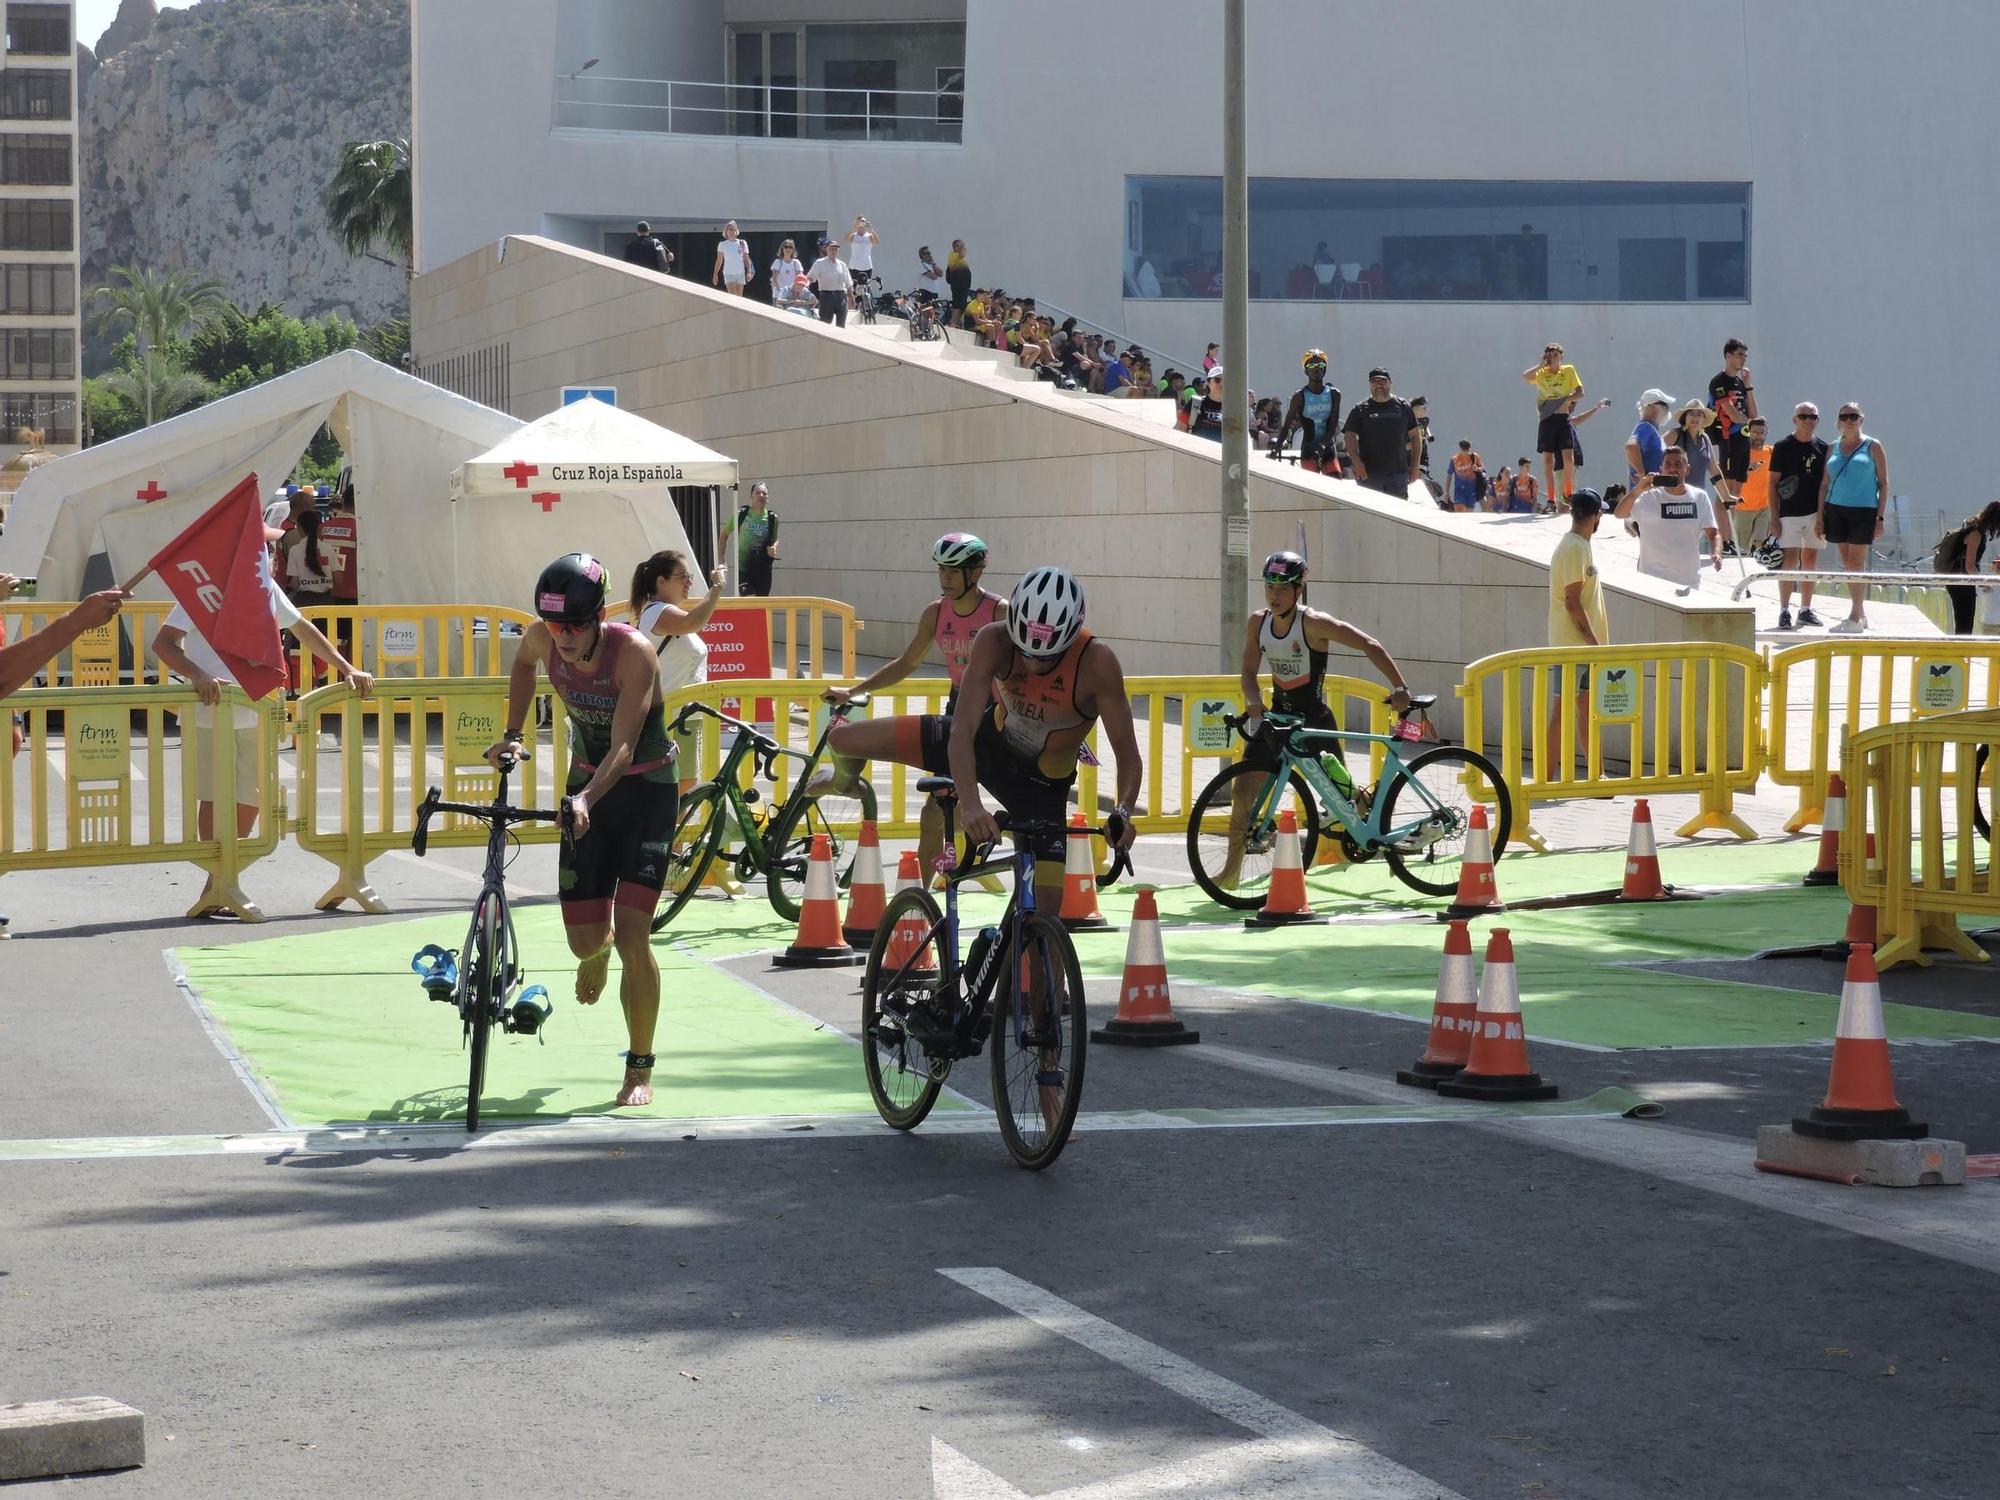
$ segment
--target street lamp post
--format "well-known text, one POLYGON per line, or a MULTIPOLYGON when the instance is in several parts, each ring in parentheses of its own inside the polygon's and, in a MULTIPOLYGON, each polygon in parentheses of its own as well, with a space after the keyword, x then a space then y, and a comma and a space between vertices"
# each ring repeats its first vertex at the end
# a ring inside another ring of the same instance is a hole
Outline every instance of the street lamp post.
POLYGON ((1245 153, 1245 0, 1224 0, 1223 15, 1223 344, 1224 374, 1220 507, 1221 529, 1219 639, 1220 671, 1235 671, 1246 626, 1249 558, 1247 380, 1248 362, 1247 329, 1248 273, 1247 180, 1245 153))

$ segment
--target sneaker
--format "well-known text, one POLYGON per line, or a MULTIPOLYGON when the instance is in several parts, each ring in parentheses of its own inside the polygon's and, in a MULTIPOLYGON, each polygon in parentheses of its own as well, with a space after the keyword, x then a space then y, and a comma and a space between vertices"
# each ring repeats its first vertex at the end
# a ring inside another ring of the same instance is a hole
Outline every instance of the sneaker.
POLYGON ((1837 622, 1828 629, 1830 634, 1856 634, 1865 633, 1867 628, 1865 620, 1859 620, 1852 618, 1846 618, 1837 622))
POLYGON ((1788 632, 1794 629, 1794 623, 1791 611, 1787 608, 1781 608, 1776 629, 1781 632, 1788 632))
POLYGON ((1723 542, 1723 552, 1726 557, 1735 557, 1739 555, 1738 549, 1733 540, 1723 542))
POLYGON ((1809 606, 1800 608, 1797 618, 1797 623, 1800 628, 1813 627, 1822 627, 1824 622, 1809 606))

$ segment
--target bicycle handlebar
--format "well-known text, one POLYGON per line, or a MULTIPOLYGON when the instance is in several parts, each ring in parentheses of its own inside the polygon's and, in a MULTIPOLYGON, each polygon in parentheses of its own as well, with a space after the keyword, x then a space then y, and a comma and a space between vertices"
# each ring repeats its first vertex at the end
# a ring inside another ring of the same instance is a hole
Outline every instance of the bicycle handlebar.
MULTIPOLYGON (((1281 731, 1289 731, 1305 725, 1304 717, 1268 710, 1256 719, 1271 729, 1281 731)), ((1252 722, 1252 716, 1247 713, 1239 715, 1224 714, 1221 719, 1226 728, 1247 742, 1254 737, 1244 732, 1244 726, 1252 722)), ((1399 721, 1407 720, 1415 715, 1427 713, 1429 705, 1413 701, 1407 707, 1397 712, 1399 721)), ((1393 695, 1383 700, 1385 706, 1393 705, 1393 695)), ((1338 733, 1338 730, 1313 730, 1314 733, 1338 733)))
MULTIPOLYGON (((1097 886, 1103 888, 1132 873, 1129 850, 1116 847, 1115 837, 1108 823, 1100 827, 1074 827, 1061 823, 1030 820, 1016 821, 1002 809, 992 815, 1002 831, 1014 835, 1017 847, 1024 837, 1044 836, 1059 832, 1067 838, 1103 837, 1112 848, 1113 858, 1110 868, 1095 877, 1097 886)), ((990 843, 976 858, 968 859, 970 864, 984 863, 991 851, 990 843)))
MULTIPOLYGON (((507 824, 537 821, 564 824, 566 832, 570 813, 570 799, 565 797, 557 809, 534 809, 513 807, 499 802, 481 805, 443 801, 440 787, 431 786, 419 808, 412 836, 412 850, 419 858, 427 854, 428 830, 432 817, 441 812, 469 816, 486 822, 507 824)), ((511 770, 513 757, 501 756, 503 779, 505 772, 511 770)))

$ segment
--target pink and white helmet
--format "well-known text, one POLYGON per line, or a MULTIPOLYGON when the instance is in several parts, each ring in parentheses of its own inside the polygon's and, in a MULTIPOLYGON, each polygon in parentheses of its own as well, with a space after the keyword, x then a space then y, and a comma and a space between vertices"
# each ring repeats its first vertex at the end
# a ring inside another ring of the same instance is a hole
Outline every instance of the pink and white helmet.
POLYGON ((1018 650, 1030 657, 1051 657, 1066 651, 1080 633, 1086 613, 1083 589, 1066 570, 1051 566, 1035 568, 1020 579, 1010 597, 1007 624, 1010 639, 1018 650))

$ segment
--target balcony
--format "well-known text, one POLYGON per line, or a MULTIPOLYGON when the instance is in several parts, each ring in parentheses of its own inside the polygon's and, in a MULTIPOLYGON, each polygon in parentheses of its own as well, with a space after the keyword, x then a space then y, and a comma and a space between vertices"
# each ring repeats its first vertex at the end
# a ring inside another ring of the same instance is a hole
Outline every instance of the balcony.
POLYGON ((715 138, 756 138, 861 144, 962 144, 962 70, 954 70, 937 90, 808 87, 581 75, 557 79, 555 124, 558 128, 652 133, 715 138))

